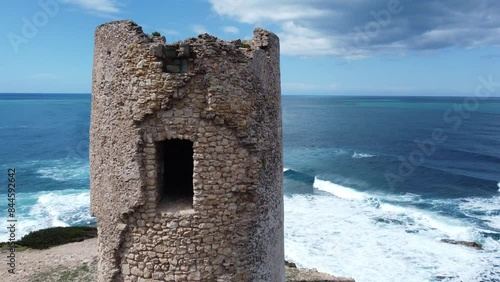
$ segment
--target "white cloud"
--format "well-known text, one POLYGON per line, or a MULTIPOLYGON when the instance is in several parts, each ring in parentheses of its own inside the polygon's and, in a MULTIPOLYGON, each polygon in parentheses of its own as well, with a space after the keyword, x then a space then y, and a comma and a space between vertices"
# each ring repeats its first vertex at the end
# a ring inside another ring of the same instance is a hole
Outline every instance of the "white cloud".
POLYGON ((293 22, 286 22, 281 25, 281 31, 278 35, 281 41, 281 53, 289 55, 314 56, 317 55, 338 55, 337 51, 334 47, 333 42, 323 35, 318 32, 296 24, 293 22))
POLYGON ((312 18, 333 13, 332 11, 322 10, 306 3, 310 3, 310 1, 282 0, 275 0, 271 1, 265 0, 209 0, 212 4, 213 10, 218 14, 237 18, 242 22, 253 24, 254 23, 265 21, 285 21, 294 20, 302 18, 312 18))
POLYGON ((209 33, 208 29, 205 26, 197 24, 193 24, 195 25, 191 25, 191 30, 198 34, 200 34, 209 33))
POLYGON ((208 0, 212 5, 212 10, 219 15, 231 18, 239 22, 273 28, 280 37, 283 54, 306 56, 336 56, 352 59, 366 58, 375 54, 404 54, 412 50, 424 52, 446 48, 500 47, 500 7, 500 0, 479 0, 475 2, 466 0, 431 0, 423 1, 401 0, 274 0, 208 0))
POLYGON ((64 3, 76 5, 80 7, 90 11, 102 13, 111 14, 119 13, 121 11, 118 7, 118 1, 116 0, 60 0, 64 3))
POLYGON ((237 34, 239 33, 239 29, 237 27, 233 26, 225 26, 221 28, 223 29, 222 30, 227 33, 237 34))
POLYGON ((36 73, 38 74, 34 74, 30 77, 33 79, 55 79, 59 77, 56 74, 52 73, 36 73))

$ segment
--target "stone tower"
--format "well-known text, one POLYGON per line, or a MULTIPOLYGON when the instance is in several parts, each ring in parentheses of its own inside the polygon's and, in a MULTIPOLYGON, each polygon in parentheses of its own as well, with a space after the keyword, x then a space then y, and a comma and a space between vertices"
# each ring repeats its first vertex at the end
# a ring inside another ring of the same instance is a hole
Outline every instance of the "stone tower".
POLYGON ((284 281, 284 268, 282 164, 282 135, 280 85, 279 40, 275 34, 262 29, 255 29, 253 40, 222 41, 207 34, 166 45, 164 37, 144 34, 140 26, 131 21, 116 21, 99 26, 96 31, 93 74, 90 158, 91 184, 91 212, 98 220, 99 250, 98 281, 284 281))

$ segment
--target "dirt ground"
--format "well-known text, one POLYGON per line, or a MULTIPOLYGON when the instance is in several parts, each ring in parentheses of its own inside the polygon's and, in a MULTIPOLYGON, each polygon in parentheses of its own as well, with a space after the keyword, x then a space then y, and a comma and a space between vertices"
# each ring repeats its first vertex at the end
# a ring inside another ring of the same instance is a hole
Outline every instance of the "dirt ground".
POLYGON ((10 254, 6 251, 1 251, 0 256, 4 262, 0 263, 0 281, 11 282, 29 282, 86 281, 95 281, 95 268, 97 257, 97 239, 93 238, 80 242, 63 245, 44 250, 34 250, 30 249, 22 251, 15 252, 16 257, 15 274, 7 272, 10 268, 7 262, 7 255, 10 254))
MULTIPOLYGON (((10 253, 6 250, 1 250, 0 255, 4 261, 0 265, 0 281, 9 282, 89 282, 96 281, 97 251, 97 239, 93 238, 80 242, 67 244, 50 248, 45 250, 37 250, 29 249, 16 252, 16 259, 15 274, 10 274, 8 271, 10 267, 7 263, 7 256, 10 253)), ((318 272, 314 269, 310 270, 286 267, 286 281, 291 282, 355 282, 349 278, 335 277, 328 274, 318 272)))

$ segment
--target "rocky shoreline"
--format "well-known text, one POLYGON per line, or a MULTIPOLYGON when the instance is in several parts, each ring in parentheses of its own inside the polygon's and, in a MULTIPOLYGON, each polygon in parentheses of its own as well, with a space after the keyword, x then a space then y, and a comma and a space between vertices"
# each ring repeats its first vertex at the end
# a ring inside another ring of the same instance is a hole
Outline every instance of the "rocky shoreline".
POLYGON ((292 263, 285 262, 286 282, 355 282, 355 280, 351 278, 342 277, 338 277, 325 273, 320 272, 315 269, 304 269, 298 268, 292 263))
MULTIPOLYGON (((8 274, 8 266, 5 262, 0 264, 0 273, 4 273, 1 281, 10 282, 43 282, 47 281, 74 282, 89 282, 96 281, 97 253, 97 238, 85 240, 81 242, 71 243, 42 250, 29 249, 16 252, 16 274, 8 274)), ((287 263, 286 270, 286 282, 354 282, 352 278, 337 277, 324 273, 319 272, 315 269, 302 269, 298 268, 292 263, 287 263)), ((3 258, 7 253, 7 250, 2 250, 0 254, 3 258)))

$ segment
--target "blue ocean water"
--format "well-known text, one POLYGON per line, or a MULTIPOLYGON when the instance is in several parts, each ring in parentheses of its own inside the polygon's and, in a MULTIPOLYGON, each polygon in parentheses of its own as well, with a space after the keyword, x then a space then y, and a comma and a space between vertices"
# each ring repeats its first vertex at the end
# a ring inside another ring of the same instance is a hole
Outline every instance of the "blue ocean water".
MULTIPOLYGON (((16 168, 16 213, 18 221, 17 235, 22 236, 31 231, 54 226, 85 225, 95 224, 95 220, 89 214, 89 162, 88 158, 90 107, 90 95, 62 94, 0 94, 0 183, 7 187, 7 168, 16 168)), ((0 222, 7 222, 7 188, 0 190, 0 198, 5 200, 3 204, 0 199, 0 205, 5 212, 0 214, 0 222)), ((1 230, 0 241, 7 240, 6 230, 1 230)))
MULTIPOLYGON (((285 207, 285 257, 303 267, 311 267, 337 275, 351 276, 360 281, 500 281, 500 99, 494 98, 479 101, 462 98, 422 97, 349 97, 283 96, 285 207), (482 250, 444 243, 440 239, 473 241, 484 245, 482 250)), ((33 230, 52 226, 93 225, 96 221, 89 216, 88 134, 90 111, 90 95, 2 94, 0 100, 0 181, 7 182, 7 168, 17 168, 17 213, 21 235, 33 230)), ((6 191, 0 191, 0 199, 6 199, 6 191)), ((0 231, 0 238, 7 238, 7 232, 0 231)), ((0 215, 0 221, 6 222, 6 213, 0 215)))
POLYGON ((285 178, 285 241, 286 257, 304 267, 315 267, 322 271, 354 277, 358 281, 500 281, 500 99, 477 100, 461 98, 421 97, 304 97, 284 96, 283 103, 285 178), (485 250, 481 250, 443 243, 441 239, 472 241, 482 244, 485 250))

